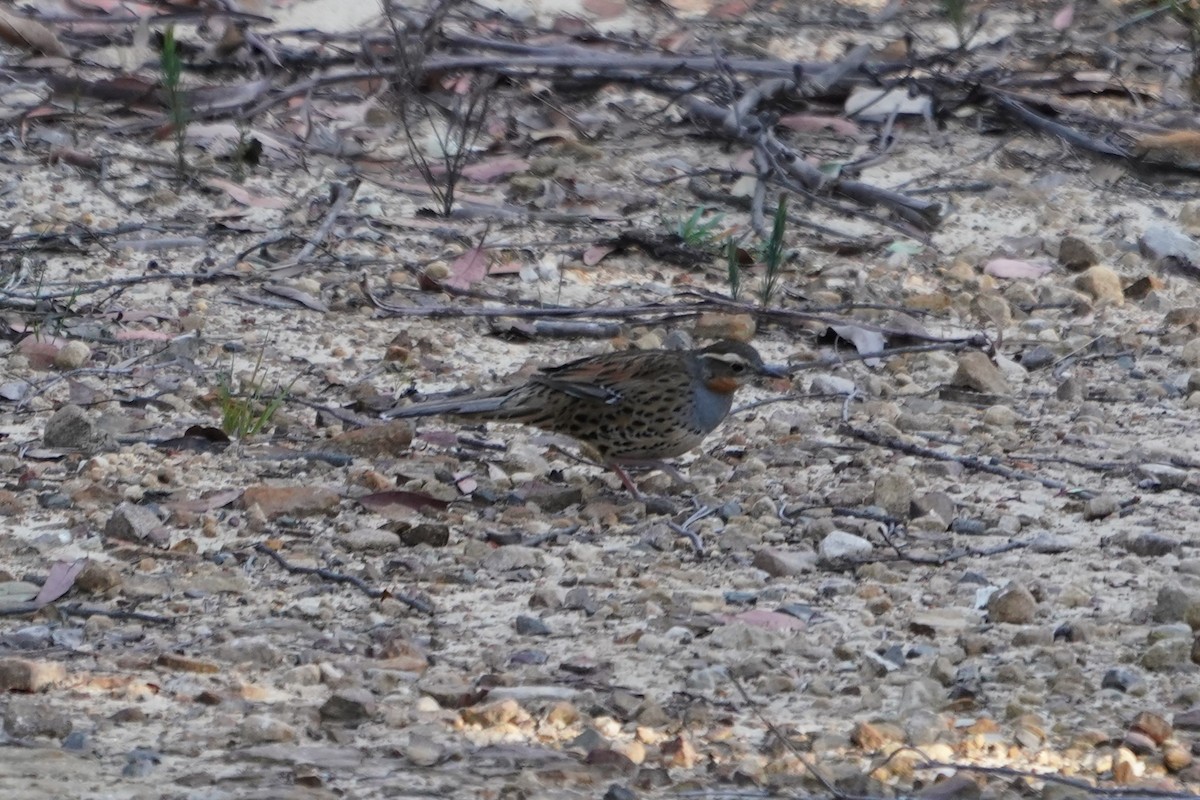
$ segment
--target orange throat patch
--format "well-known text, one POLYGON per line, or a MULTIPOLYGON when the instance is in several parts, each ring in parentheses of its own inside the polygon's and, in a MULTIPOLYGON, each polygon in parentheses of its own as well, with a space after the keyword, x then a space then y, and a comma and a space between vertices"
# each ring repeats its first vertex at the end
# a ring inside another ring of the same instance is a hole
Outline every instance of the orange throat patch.
POLYGON ((709 379, 706 383, 707 388, 715 392, 723 394, 730 394, 736 391, 740 385, 738 381, 731 377, 720 377, 709 379))

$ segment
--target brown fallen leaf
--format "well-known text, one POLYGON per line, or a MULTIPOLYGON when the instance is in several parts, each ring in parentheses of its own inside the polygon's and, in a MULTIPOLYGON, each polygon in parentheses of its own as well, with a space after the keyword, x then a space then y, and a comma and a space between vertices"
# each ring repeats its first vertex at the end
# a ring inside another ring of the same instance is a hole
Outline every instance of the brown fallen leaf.
POLYGON ((400 490, 392 490, 365 495, 358 500, 365 509, 384 514, 390 509, 400 507, 418 511, 428 509, 443 510, 449 507, 449 502, 424 493, 400 490))

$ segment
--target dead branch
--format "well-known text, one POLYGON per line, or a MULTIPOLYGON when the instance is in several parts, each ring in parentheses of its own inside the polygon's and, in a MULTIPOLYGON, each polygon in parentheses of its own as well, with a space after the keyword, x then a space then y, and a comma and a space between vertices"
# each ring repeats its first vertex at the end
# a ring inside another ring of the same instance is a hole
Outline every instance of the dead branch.
POLYGON ((370 586, 360 578, 325 568, 309 567, 291 564, 281 555, 261 542, 254 545, 255 551, 268 556, 288 572, 294 574, 313 575, 332 582, 352 585, 371 598, 376 599, 391 597, 422 613, 431 615, 435 612, 433 606, 425 600, 402 593, 395 593, 370 586))

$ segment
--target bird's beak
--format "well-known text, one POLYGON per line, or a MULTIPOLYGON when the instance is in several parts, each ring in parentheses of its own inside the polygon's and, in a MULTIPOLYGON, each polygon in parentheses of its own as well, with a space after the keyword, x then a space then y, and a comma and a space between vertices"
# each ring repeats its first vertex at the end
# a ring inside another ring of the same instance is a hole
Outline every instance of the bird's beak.
POLYGON ((782 365, 765 364, 759 370, 760 374, 766 377, 779 378, 786 378, 790 376, 790 371, 787 367, 782 365))

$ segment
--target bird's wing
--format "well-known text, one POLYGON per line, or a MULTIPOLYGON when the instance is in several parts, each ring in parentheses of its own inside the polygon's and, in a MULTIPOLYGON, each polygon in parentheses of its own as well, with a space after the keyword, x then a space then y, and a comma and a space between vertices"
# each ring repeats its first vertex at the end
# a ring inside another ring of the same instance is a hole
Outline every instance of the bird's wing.
POLYGON ((625 395, 620 386, 634 380, 660 377, 665 365, 661 360, 653 358, 651 352, 635 350, 585 358, 559 366, 545 368, 530 380, 554 389, 575 398, 602 402, 611 405, 617 405, 624 401, 625 395))

